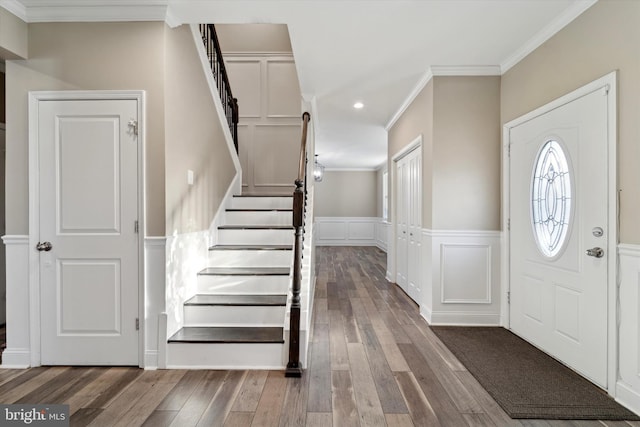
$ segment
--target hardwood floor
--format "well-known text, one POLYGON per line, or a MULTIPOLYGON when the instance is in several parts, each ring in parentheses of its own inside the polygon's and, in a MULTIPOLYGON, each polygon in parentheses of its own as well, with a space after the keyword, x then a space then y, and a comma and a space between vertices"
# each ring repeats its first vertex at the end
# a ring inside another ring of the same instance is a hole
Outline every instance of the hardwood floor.
POLYGON ((179 370, 145 371, 134 368, 43 367, 26 370, 0 370, 0 403, 65 403, 70 405, 71 425, 76 426, 258 426, 433 426, 622 427, 640 427, 638 422, 511 420, 478 383, 440 342, 420 316, 416 305, 398 288, 385 280, 386 255, 375 248, 317 248, 317 280, 310 363, 302 378, 285 378, 281 371, 191 371, 179 370))

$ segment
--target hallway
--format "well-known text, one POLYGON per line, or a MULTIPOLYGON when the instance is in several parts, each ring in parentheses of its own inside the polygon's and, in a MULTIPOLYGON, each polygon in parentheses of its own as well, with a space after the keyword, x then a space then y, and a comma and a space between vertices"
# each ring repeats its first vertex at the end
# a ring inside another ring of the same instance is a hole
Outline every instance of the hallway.
POLYGON ((349 247, 317 247, 317 280, 310 366, 301 379, 287 378, 280 371, 188 371, 180 370, 148 371, 132 368, 43 367, 26 370, 0 370, 0 403, 65 403, 70 405, 71 426, 214 426, 358 426, 519 426, 640 427, 640 422, 511 420, 440 342, 420 316, 416 305, 398 288, 385 280, 386 254, 375 248, 349 247))

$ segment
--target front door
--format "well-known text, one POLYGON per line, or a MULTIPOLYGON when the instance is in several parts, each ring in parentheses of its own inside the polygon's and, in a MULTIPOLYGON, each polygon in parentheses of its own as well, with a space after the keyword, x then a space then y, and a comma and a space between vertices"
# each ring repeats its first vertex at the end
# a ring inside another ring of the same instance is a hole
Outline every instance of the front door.
POLYGON ((138 146, 136 126, 128 126, 129 121, 137 122, 138 100, 40 100, 38 105, 39 205, 39 246, 41 333, 41 364, 46 365, 138 365, 138 333, 137 329, 139 280, 138 241, 137 227, 138 215, 138 146))
POLYGON ((608 283, 607 276, 608 258, 614 255, 607 252, 609 235, 608 224, 608 141, 607 88, 602 87, 510 129, 510 290, 511 294, 510 325, 513 331, 602 387, 607 387, 607 305, 608 283))

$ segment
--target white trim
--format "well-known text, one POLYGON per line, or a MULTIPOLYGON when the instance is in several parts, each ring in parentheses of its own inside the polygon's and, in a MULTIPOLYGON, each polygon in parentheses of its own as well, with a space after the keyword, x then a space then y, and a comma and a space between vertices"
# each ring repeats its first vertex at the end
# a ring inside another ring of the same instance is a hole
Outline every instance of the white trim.
MULTIPOLYGON (((607 249, 609 255, 607 268, 608 274, 608 301, 607 305, 608 315, 608 326, 607 330, 608 340, 608 357, 607 390, 610 395, 615 397, 618 362, 618 337, 617 324, 618 308, 617 303, 618 293, 617 284, 618 274, 617 270, 618 260, 618 238, 617 171, 617 71, 614 71, 559 98, 505 124, 503 128, 503 147, 502 151, 503 177, 502 202, 503 206, 502 224, 503 230, 508 230, 508 221, 510 217, 509 207, 510 173, 509 147, 510 143, 510 130, 517 126, 593 92, 605 88, 607 92, 608 136, 608 187, 608 231, 609 237, 607 249)), ((502 255, 503 263, 502 276, 502 300, 506 303, 507 297, 510 287, 509 267, 510 251, 509 233, 505 232, 503 236, 502 255)), ((502 326, 510 328, 509 313, 509 307, 505 305, 502 314, 502 326)))
POLYGON ((418 81, 406 98, 392 117, 386 125, 384 129, 388 132, 400 118, 409 107, 412 103, 426 86, 433 77, 432 71, 430 67, 425 73, 418 81))
POLYGON ((27 235, 5 235, 0 237, 6 246, 7 245, 27 245, 29 240, 29 236, 27 235))
POLYGON ((622 243, 618 245, 618 251, 619 255, 629 256, 633 257, 640 258, 640 245, 634 244, 624 244, 622 243))
POLYGON ((595 4, 598 0, 580 0, 575 2, 537 33, 514 52, 502 61, 500 65, 500 69, 502 74, 506 73, 510 69, 543 44, 588 9, 595 4))
POLYGON ((160 0, 152 1, 151 4, 124 5, 118 2, 107 5, 102 0, 83 0, 81 4, 67 5, 62 6, 51 4, 26 7, 23 21, 28 23, 49 22, 109 22, 156 21, 165 22, 167 15, 167 2, 160 0))
MULTIPOLYGON (((92 100, 132 100, 137 102, 138 126, 138 158, 137 171, 138 203, 138 218, 140 230, 145 230, 146 207, 145 176, 145 132, 146 126, 145 103, 145 92, 137 90, 100 90, 96 91, 29 91, 28 107, 29 130, 29 247, 36 247, 40 234, 40 215, 39 206, 40 194, 39 183, 40 171, 38 122, 39 122, 39 101, 92 100)), ((41 361, 40 332, 40 284, 39 253, 31 250, 29 260, 29 298, 31 353, 31 366, 40 366, 41 361)), ((144 366, 145 325, 144 321, 145 303, 145 264, 144 241, 141 233, 138 239, 138 287, 139 291, 138 310, 138 317, 140 321, 140 331, 138 337, 138 366, 144 366)))
POLYGON ((27 23, 27 9, 22 3, 17 0, 0 0, 0 6, 8 11, 23 21, 27 23))
POLYGON ((431 66, 431 72, 434 77, 437 76, 500 76, 501 74, 500 66, 496 65, 488 65, 486 66, 431 66))
MULTIPOLYGON (((620 404, 625 407, 639 415, 640 413, 640 392, 637 390, 635 390, 627 384, 622 381, 618 380, 616 387, 616 396, 615 400, 620 404)), ((4 353, 3 356, 4 359, 4 353)))
POLYGON ((320 246, 379 246, 377 236, 377 225, 380 219, 377 217, 315 217, 314 222, 315 245, 320 246), (354 225, 363 225, 370 228, 371 233, 367 235, 362 235, 359 230, 354 230, 354 225), (327 229, 332 226, 332 230, 327 229))
POLYGON ((392 162, 396 162, 407 155, 411 152, 418 148, 422 146, 423 138, 422 132, 408 144, 395 154, 392 157, 392 162))
POLYGON ((379 169, 373 168, 325 168, 325 172, 375 172, 379 169))
MULTIPOLYGON (((242 176, 242 169, 227 122, 223 119, 226 115, 220 99, 215 81, 208 62, 207 55, 202 40, 198 25, 192 24, 190 26, 194 42, 208 86, 216 109, 218 113, 217 116, 221 125, 229 153, 232 159, 237 176, 242 176)), ((242 180, 236 180, 236 186, 235 190, 236 194, 242 193, 242 180)))
POLYGON ((276 57, 280 57, 284 60, 289 60, 293 62, 293 53, 285 51, 275 51, 253 52, 227 51, 223 50, 222 53, 225 58, 229 57, 246 57, 250 58, 255 57, 269 57, 267 58, 276 57))
POLYGON ((443 230, 423 229, 423 233, 428 236, 433 237, 447 238, 452 237, 474 237, 497 238, 501 238, 502 234, 502 231, 486 230, 443 230))
POLYGON ((486 314, 482 313, 461 311, 453 312, 444 312, 434 311, 430 312, 426 310, 420 313, 430 325, 447 326, 499 326, 500 317, 498 314, 488 313, 486 314))

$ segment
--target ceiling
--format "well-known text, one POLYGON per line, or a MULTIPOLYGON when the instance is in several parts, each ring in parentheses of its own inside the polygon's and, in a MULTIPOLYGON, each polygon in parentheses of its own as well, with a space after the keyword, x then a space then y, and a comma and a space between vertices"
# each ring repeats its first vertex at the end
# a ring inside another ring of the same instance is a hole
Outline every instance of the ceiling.
POLYGON ((598 0, 252 0, 0 0, 0 5, 28 22, 133 20, 164 20, 172 26, 188 23, 279 23, 288 25, 292 48, 304 99, 315 107, 316 148, 320 161, 329 169, 375 169, 387 160, 387 130, 410 100, 432 75, 500 75, 598 0), (364 102, 364 108, 357 110, 352 107, 356 101, 364 102))

